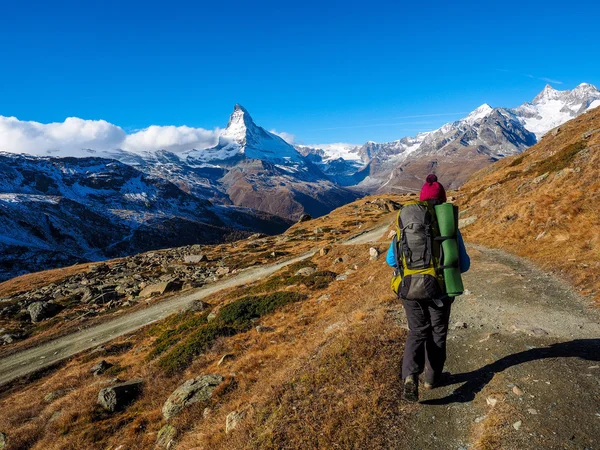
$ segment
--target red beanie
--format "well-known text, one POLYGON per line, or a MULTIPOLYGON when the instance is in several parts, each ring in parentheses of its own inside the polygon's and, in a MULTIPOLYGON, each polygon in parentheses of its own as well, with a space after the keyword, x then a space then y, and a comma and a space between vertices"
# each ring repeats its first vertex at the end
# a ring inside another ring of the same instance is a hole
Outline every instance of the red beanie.
POLYGON ((440 202, 446 202, 446 195, 444 187, 437 181, 437 177, 434 173, 427 176, 426 181, 421 190, 420 197, 420 201, 433 200, 437 200, 440 202))

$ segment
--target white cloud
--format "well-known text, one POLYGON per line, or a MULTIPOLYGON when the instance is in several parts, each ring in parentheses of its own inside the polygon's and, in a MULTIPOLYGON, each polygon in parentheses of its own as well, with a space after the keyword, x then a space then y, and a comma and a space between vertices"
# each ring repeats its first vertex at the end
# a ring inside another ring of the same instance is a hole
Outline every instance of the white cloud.
POLYGON ((103 120, 85 120, 73 117, 68 118, 63 122, 44 124, 38 122, 17 120, 17 118, 0 116, 0 151, 38 155, 89 156, 89 150, 100 152, 118 149, 122 149, 135 152, 164 149, 175 152, 179 152, 191 149, 203 149, 216 145, 219 129, 209 130, 184 126, 152 126, 128 135, 122 128, 103 120))
POLYGON ((270 132, 280 137, 288 143, 288 144, 293 145, 295 141, 295 136, 296 135, 285 132, 278 132, 274 129, 273 128, 270 132))
POLYGON ((102 120, 97 121, 87 120, 71 117, 60 123, 43 124, 36 122, 21 121, 14 117, 8 117, 0 116, 0 150, 15 153, 26 153, 40 155, 56 153, 60 151, 60 155, 73 156, 81 153, 82 149, 106 150, 117 147, 125 140, 126 133, 119 127, 102 120))
POLYGON ((152 126, 126 136, 122 149, 134 152, 165 149, 174 152, 180 152, 192 149, 202 149, 211 147, 217 144, 219 129, 209 130, 184 126, 152 126))

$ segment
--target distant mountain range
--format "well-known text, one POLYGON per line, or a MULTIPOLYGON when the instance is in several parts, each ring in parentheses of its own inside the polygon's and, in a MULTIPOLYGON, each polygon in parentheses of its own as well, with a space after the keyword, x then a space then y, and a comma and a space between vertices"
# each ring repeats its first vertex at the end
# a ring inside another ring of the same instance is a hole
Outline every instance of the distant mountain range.
POLYGON ((431 131, 385 143, 368 142, 361 146, 334 144, 318 146, 293 146, 278 136, 255 124, 247 110, 240 105, 236 105, 226 128, 221 131, 214 147, 173 153, 165 150, 135 152, 118 149, 110 150, 81 149, 80 157, 49 157, 0 153, 0 280, 20 273, 77 262, 131 254, 150 249, 195 243, 213 243, 253 232, 277 233, 304 214, 320 216, 367 193, 412 191, 418 189, 428 172, 436 172, 446 187, 457 188, 475 171, 505 156, 519 153, 537 142, 548 131, 600 104, 600 91, 592 85, 582 84, 571 91, 558 91, 548 86, 532 101, 513 109, 482 105, 464 118, 431 131))
POLYGON ((297 146, 298 150, 326 173, 337 179, 338 183, 365 192, 404 192, 418 190, 428 172, 436 172, 448 187, 457 188, 475 171, 503 157, 519 153, 536 143, 548 131, 585 112, 600 105, 600 91, 591 84, 583 83, 572 90, 558 91, 548 85, 531 102, 527 102, 516 108, 496 108, 483 104, 461 120, 446 124, 436 130, 386 143, 368 142, 361 146, 342 144, 318 146, 297 146))

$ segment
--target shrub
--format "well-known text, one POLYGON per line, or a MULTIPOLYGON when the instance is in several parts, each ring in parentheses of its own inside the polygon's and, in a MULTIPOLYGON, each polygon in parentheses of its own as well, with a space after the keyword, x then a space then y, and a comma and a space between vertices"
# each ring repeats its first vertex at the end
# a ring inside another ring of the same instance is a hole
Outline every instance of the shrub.
POLYGON ((159 360, 159 366, 170 376, 187 368, 192 362, 194 357, 199 355, 209 349, 217 338, 223 336, 230 336, 240 331, 231 326, 225 325, 220 322, 213 322, 204 325, 193 333, 182 343, 178 345, 169 353, 159 360))
MULTIPOLYGON (((229 336, 246 331, 252 327, 252 320, 272 312, 277 308, 293 302, 304 300, 307 296, 295 292, 279 291, 267 295, 259 296, 247 296, 228 304, 221 309, 214 321, 202 324, 182 342, 174 347, 171 351, 160 359, 158 364, 169 376, 181 371, 188 367, 192 362, 194 357, 203 353, 209 349, 217 338, 229 336)), ((173 332, 166 331, 161 341, 151 354, 155 356, 169 348, 176 342, 181 341, 183 337, 181 331, 186 324, 185 323, 173 332)))
POLYGON ((570 145, 569 145, 558 151, 550 157, 538 163, 532 171, 535 170, 538 176, 547 172, 557 172, 568 167, 579 153, 587 147, 584 141, 579 141, 570 145))
POLYGON ((524 161, 525 157, 525 155, 521 155, 513 160, 508 166, 509 167, 514 167, 519 165, 524 161))
POLYGON ((286 304, 304 300, 307 296, 295 292, 283 291, 279 291, 263 296, 246 296, 227 305, 220 310, 217 320, 227 324, 234 325, 242 329, 251 326, 251 320, 265 315, 286 304))
POLYGON ((175 314, 167 318, 164 323, 160 333, 156 332, 152 334, 158 334, 158 337, 154 343, 154 347, 147 357, 147 361, 153 359, 160 355, 173 346, 178 343, 188 330, 194 330, 206 324, 208 313, 206 311, 199 315, 195 315, 192 311, 181 314, 175 314))

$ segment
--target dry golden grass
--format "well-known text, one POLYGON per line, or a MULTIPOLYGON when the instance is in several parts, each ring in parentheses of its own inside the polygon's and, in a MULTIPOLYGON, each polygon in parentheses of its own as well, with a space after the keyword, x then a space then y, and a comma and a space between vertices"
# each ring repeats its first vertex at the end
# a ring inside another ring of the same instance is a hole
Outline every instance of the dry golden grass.
MULTIPOLYGON (((382 257, 376 261, 369 260, 369 245, 341 246, 335 244, 333 239, 327 242, 332 250, 325 256, 316 255, 312 261, 318 269, 341 273, 352 269, 346 281, 337 281, 322 289, 301 283, 281 288, 308 295, 308 299, 287 305, 260 319, 260 324, 274 328, 274 332, 260 333, 253 329, 230 337, 218 338, 209 350, 195 357, 190 367, 181 373, 168 377, 160 368, 156 359, 147 361, 158 335, 142 330, 119 340, 132 345, 107 355, 81 355, 69 361, 60 368, 26 384, 16 385, 0 394, 0 409, 9 413, 0 415, 0 429, 8 434, 8 448, 59 449, 114 449, 121 445, 129 450, 153 448, 159 428, 165 424, 160 409, 170 393, 185 380, 207 373, 218 373, 229 378, 210 401, 189 408, 171 421, 178 430, 179 448, 259 448, 265 445, 301 448, 312 442, 310 434, 294 416, 299 407, 310 419, 310 425, 319 431, 320 446, 331 449, 336 438, 359 447, 371 442, 376 447, 385 448, 390 438, 401 430, 404 405, 397 391, 403 333, 390 319, 387 310, 399 307, 388 287, 390 273, 382 257), (101 387, 93 383, 111 376, 92 377, 88 369, 102 358, 121 368, 117 376, 123 380, 140 377, 146 380, 142 396, 125 411, 110 415, 96 407, 96 396, 101 387), (225 417, 232 411, 242 409, 248 412, 240 429, 225 435, 225 417), (50 403, 43 402, 45 394, 62 389, 71 389, 66 395, 50 403), (225 352, 235 355, 220 366, 216 365, 225 352), (344 425, 339 416, 349 414, 354 417, 344 425), (303 399, 303 393, 313 394, 312 401, 303 399), (337 257, 344 257, 344 263, 332 264, 337 257), (210 414, 203 419, 203 412, 208 406, 210 414)), ((335 229, 355 217, 353 204, 325 218, 296 225, 288 232, 309 231, 318 225, 335 229)), ((358 202, 358 217, 365 211, 370 214, 359 231, 384 220, 392 222, 394 214, 371 207, 365 199, 358 202)), ((209 300, 215 306, 244 295, 244 289, 223 291, 209 300)), ((315 246, 314 241, 281 243, 295 255, 315 246)), ((353 224, 346 235, 351 235, 357 227, 353 224)), ((379 248, 383 254, 388 243, 382 243, 379 248)))
POLYGON ((545 269, 551 270, 565 278, 582 292, 600 301, 600 228, 600 185, 598 168, 600 164, 600 131, 587 136, 587 132, 600 129, 600 109, 595 109, 561 126, 558 134, 550 132, 538 144, 517 157, 507 158, 476 174, 461 188, 458 201, 462 211, 462 218, 477 216, 476 222, 462 230, 468 241, 506 250, 531 259, 545 269))
MULTIPOLYGON (((333 211, 329 215, 294 225, 281 235, 255 239, 246 239, 226 244, 202 246, 198 251, 206 255, 211 262, 201 264, 213 264, 223 258, 223 264, 229 267, 234 275, 236 270, 256 265, 269 264, 297 255, 315 248, 330 245, 354 235, 377 224, 390 213, 384 206, 386 200, 402 201, 410 197, 390 194, 376 197, 367 197, 333 211)), ((86 314, 88 306, 79 304, 69 304, 65 309, 51 320, 36 324, 27 324, 27 339, 0 348, 0 357, 38 345, 49 340, 71 332, 82 326, 89 326, 103 322, 116 313, 118 309, 107 309, 92 317, 86 314)), ((24 275, 0 284, 0 297, 19 293, 61 281, 75 274, 88 271, 91 264, 81 264, 74 266, 24 275)), ((121 309, 129 311, 146 307, 148 302, 160 302, 178 293, 155 297, 121 309)), ((1 318, 0 327, 15 331, 24 325, 16 318, 1 318)), ((170 253, 169 248, 152 252, 157 254, 170 253)), ((110 265, 127 259, 122 258, 105 262, 110 265)))

